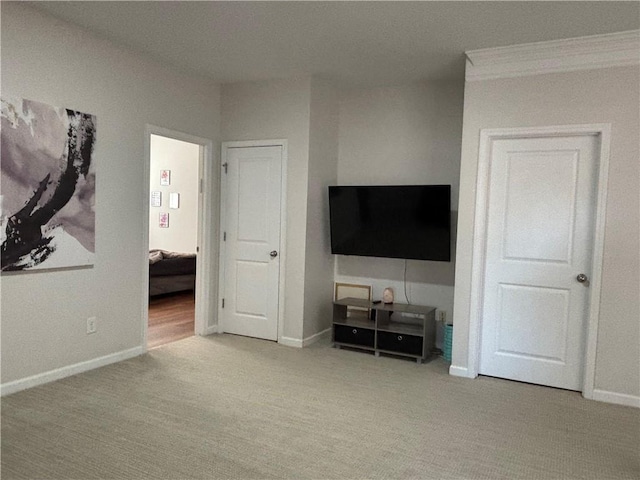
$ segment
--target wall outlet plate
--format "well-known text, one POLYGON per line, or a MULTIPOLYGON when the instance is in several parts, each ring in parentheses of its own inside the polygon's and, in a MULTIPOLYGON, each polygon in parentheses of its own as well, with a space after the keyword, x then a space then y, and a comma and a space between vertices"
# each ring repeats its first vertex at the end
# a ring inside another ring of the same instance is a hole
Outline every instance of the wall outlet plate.
POLYGON ((88 334, 92 334, 97 332, 97 321, 96 317, 89 317, 88 319, 87 317, 86 328, 86 333, 88 334))
POLYGON ((446 322, 446 310, 437 309, 436 312, 436 321, 443 322, 443 323, 446 322))

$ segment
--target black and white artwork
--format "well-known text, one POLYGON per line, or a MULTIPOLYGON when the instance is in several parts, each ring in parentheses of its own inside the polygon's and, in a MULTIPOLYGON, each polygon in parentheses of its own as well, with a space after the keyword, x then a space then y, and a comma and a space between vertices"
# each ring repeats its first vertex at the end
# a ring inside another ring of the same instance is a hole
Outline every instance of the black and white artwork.
POLYGON ((29 100, 1 98, 1 123, 0 240, 1 270, 8 271, 85 266, 93 264, 95 248, 95 177, 93 155, 96 138, 96 116, 29 100))

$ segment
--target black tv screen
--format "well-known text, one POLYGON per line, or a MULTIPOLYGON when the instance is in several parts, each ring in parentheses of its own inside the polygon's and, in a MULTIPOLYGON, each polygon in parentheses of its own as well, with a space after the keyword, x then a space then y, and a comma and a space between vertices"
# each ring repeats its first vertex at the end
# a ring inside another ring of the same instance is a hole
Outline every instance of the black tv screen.
POLYGON ((450 261, 451 226, 450 221, 450 185, 412 185, 410 186, 329 186, 329 195, 331 244, 332 253, 336 254, 441 261, 450 261))

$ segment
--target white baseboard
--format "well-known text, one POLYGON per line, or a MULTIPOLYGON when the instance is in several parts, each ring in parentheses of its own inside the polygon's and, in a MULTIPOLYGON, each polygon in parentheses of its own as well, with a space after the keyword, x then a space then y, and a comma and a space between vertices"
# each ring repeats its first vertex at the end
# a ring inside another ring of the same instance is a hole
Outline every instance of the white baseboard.
POLYGON ((214 334, 220 333, 219 327, 218 325, 215 325, 211 326, 207 326, 203 335, 206 336, 214 334))
POLYGON ((310 336, 303 339, 299 339, 288 337, 281 337, 278 341, 278 343, 286 346, 298 348, 302 348, 313 344, 328 335, 330 335, 331 328, 327 329, 310 336))
POLYGON ((332 328, 328 328, 324 330, 302 340, 302 346, 305 347, 313 344, 319 341, 320 340, 330 336, 332 328))
POLYGON ((303 346, 303 340, 282 336, 278 341, 279 344, 286 346, 298 348, 302 348, 303 346))
POLYGON ((593 400, 615 404, 629 406, 633 407, 640 408, 640 397, 631 395, 618 393, 604 390, 594 389, 592 399, 593 400))
POLYGON ((472 375, 468 368, 464 367, 457 366, 451 365, 449 370, 449 374, 453 376, 468 378, 476 378, 477 375, 472 375))
POLYGON ((21 379, 5 383, 0 386, 0 396, 8 395, 23 390, 51 382, 97 368, 138 356, 143 354, 147 351, 142 345, 134 348, 86 361, 63 367, 46 372, 21 379))

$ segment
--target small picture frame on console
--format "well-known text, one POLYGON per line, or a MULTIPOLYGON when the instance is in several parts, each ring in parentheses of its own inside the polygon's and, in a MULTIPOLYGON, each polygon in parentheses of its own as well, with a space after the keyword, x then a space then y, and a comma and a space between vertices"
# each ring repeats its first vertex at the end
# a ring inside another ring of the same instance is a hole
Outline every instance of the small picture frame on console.
MULTIPOLYGON (((342 283, 336 282, 335 285, 334 300, 338 300, 346 298, 356 298, 371 301, 371 285, 363 285, 347 283, 342 283)), ((364 318, 369 318, 370 314, 370 309, 366 308, 351 306, 347 306, 347 317, 361 316, 364 318)))

